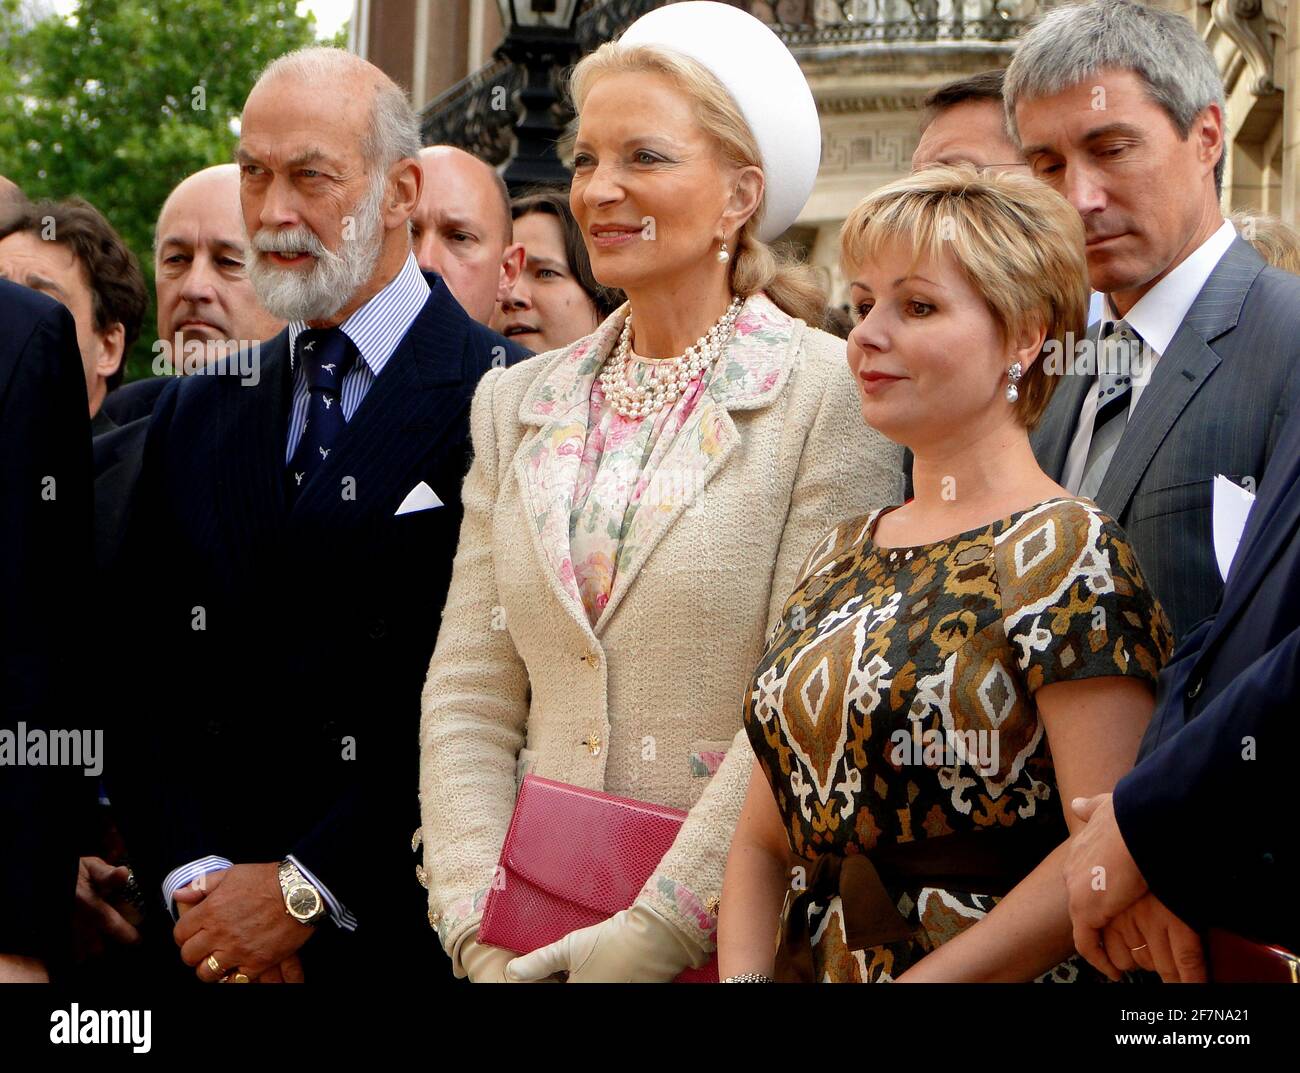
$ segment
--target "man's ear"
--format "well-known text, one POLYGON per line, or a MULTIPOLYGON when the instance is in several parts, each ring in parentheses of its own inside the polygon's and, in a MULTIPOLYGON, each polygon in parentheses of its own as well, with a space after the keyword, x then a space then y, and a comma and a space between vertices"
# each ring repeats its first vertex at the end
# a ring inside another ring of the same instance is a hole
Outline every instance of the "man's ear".
POLYGON ((409 219, 419 204, 424 182, 423 170, 414 158, 404 158, 393 166, 389 174, 389 182, 385 200, 380 209, 385 230, 390 230, 406 226, 409 219))
POLYGON ((500 278, 496 300, 498 304, 509 299, 520 276, 525 262, 526 251, 523 243, 516 243, 507 247, 502 256, 500 278))
POLYGON ((1197 150, 1199 159, 1213 170, 1222 154, 1226 152, 1224 137, 1222 111, 1217 103, 1210 103, 1194 120, 1191 134, 1197 139, 1197 150))
POLYGON ((95 360, 95 371, 97 376, 107 379, 117 373, 124 359, 125 337, 124 324, 115 321, 104 330, 95 332, 95 337, 98 343, 98 353, 95 360))
POLYGON ((757 211, 761 203, 765 187, 765 182, 762 170, 754 166, 748 166, 739 170, 727 201, 721 223, 723 234, 729 236, 737 233, 757 211))

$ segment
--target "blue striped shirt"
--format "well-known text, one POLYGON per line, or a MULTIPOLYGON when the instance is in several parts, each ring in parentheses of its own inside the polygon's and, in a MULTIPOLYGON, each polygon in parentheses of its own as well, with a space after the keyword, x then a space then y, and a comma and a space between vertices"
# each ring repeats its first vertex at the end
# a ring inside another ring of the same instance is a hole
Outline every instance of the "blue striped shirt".
MULTIPOLYGON (((423 307, 431 291, 412 253, 401 269, 389 283, 341 324, 340 328, 356 346, 362 360, 355 362, 343 379, 341 403, 344 419, 350 421, 370 387, 380 374, 423 307)), ((293 381, 289 428, 285 457, 286 465, 292 459, 306 423, 309 400, 309 389, 304 368, 294 360, 294 349, 298 335, 307 328, 303 321, 289 324, 290 359, 293 367, 293 381)))

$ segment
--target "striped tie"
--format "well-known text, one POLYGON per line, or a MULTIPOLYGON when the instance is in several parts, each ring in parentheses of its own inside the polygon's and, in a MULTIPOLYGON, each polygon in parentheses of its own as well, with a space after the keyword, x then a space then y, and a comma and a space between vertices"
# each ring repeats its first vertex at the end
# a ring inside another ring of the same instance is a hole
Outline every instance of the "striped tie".
POLYGON ((1103 325, 1099 343, 1099 370, 1097 384, 1097 410, 1083 475, 1077 493, 1080 497, 1094 499, 1101 486, 1126 427, 1132 395, 1132 357, 1142 342, 1135 331, 1124 320, 1103 325))

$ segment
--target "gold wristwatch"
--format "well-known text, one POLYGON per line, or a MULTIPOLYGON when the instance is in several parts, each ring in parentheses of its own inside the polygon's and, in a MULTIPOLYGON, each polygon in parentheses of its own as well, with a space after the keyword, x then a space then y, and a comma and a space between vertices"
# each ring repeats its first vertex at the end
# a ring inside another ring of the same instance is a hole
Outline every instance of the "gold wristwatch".
POLYGON ((304 925, 312 925, 317 923, 327 915, 328 909, 320 893, 303 875, 293 862, 286 859, 279 864, 278 877, 284 899, 286 912, 296 921, 304 925))

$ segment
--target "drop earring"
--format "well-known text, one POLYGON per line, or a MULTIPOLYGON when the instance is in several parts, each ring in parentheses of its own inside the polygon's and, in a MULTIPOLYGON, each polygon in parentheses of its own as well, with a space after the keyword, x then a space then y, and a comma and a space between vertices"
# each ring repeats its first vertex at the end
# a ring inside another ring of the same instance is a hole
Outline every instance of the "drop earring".
POLYGON ((1009 382, 1006 388, 1006 397, 1008 402, 1013 404, 1019 399, 1018 383, 1021 379, 1023 375, 1022 364, 1018 361, 1012 364, 1008 370, 1008 376, 1009 382))
POLYGON ((717 255, 717 259, 720 263, 725 264, 729 262, 730 256, 726 242, 723 241, 717 255))

